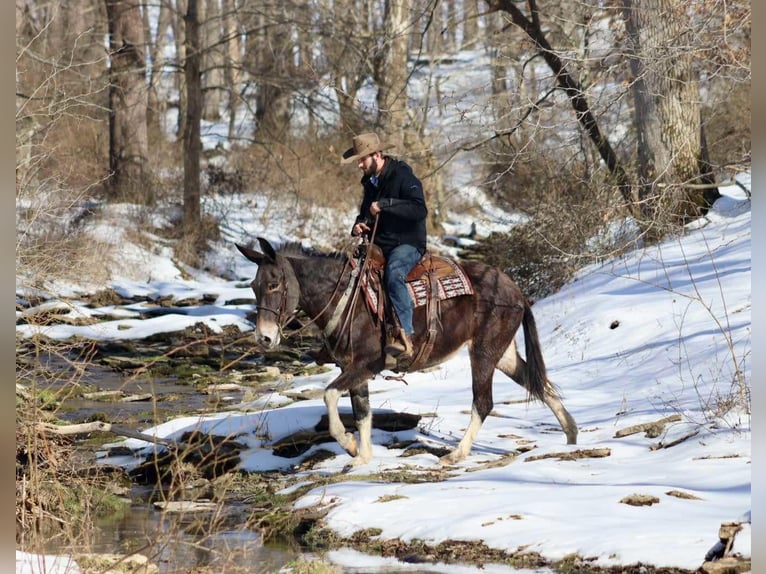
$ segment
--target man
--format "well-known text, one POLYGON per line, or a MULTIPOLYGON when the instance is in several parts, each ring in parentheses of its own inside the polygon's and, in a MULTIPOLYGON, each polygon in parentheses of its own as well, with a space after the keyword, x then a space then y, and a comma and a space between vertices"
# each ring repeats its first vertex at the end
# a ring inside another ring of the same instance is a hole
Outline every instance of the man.
POLYGON ((412 322, 413 306, 406 282, 407 274, 418 262, 426 250, 426 220, 427 210, 421 182, 414 174, 410 165, 381 152, 396 146, 381 141, 376 133, 364 133, 353 138, 353 145, 342 155, 341 164, 356 164, 362 172, 363 197, 358 215, 350 233, 354 236, 371 233, 376 216, 378 221, 373 242, 380 247, 386 259, 384 279, 387 292, 401 327, 397 339, 386 346, 386 353, 399 359, 411 359, 413 354, 411 338, 414 331, 412 322))

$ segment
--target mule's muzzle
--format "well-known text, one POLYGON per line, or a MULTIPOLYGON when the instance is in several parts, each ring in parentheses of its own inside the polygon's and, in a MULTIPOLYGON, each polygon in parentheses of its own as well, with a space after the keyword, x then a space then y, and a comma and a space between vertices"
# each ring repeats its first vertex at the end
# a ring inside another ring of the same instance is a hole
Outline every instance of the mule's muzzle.
POLYGON ((277 324, 272 322, 269 322, 264 324, 256 323, 255 336, 256 344, 271 349, 275 348, 281 341, 280 330, 277 324))

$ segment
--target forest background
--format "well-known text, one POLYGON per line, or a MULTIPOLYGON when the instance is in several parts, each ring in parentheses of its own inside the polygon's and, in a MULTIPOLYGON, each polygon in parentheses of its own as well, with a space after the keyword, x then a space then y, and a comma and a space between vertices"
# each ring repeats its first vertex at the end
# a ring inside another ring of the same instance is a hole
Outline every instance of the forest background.
MULTIPOLYGON (((450 212, 478 218, 482 207, 467 190, 477 188, 505 212, 523 214, 522 222, 486 236, 470 234, 475 241, 460 256, 481 258, 510 272, 531 299, 546 296, 565 283, 584 264, 681 230, 684 223, 705 213, 718 196, 717 184, 750 167, 751 7, 748 1, 621 0, 601 2, 559 2, 375 0, 294 2, 231 0, 84 0, 50 1, 16 0, 15 92, 16 276, 28 288, 42 288, 52 279, 105 282, 120 246, 98 244, 83 230, 105 204, 125 204, 137 241, 161 239, 189 266, 202 266, 209 247, 219 236, 219 215, 205 211, 205 195, 250 191, 276 204, 287 199, 297 224, 310 221, 317 206, 352 211, 358 200, 358 173, 337 163, 354 134, 375 129, 397 144, 397 154, 411 163, 424 182, 430 208, 429 230, 432 237, 445 237, 450 212), (489 77, 465 91, 452 89, 436 69, 475 59, 489 62, 489 77), (174 209, 176 225, 157 227, 152 214, 174 209)), ((325 246, 335 246, 349 234, 346 227, 308 238, 325 246)))
MULTIPOLYGON (((35 2, 16 1, 16 136, 17 264, 28 278, 87 271, 98 275, 104 254, 78 233, 77 223, 97 212, 99 202, 128 202, 148 208, 134 211, 137 231, 151 230, 150 211, 158 205, 178 205, 178 224, 171 233, 179 259, 195 266, 218 233, 216 219, 202 209, 201 195, 218 191, 258 190, 293 199, 296 218, 305 218, 312 206, 352 208, 357 200, 357 180, 338 165, 338 157, 354 134, 375 129, 399 145, 397 151, 423 179, 430 208, 430 233, 440 235, 449 209, 469 214, 472 207, 462 190, 476 185, 507 212, 523 212, 528 223, 487 238, 477 255, 512 271, 531 295, 540 289, 554 289, 593 253, 591 237, 628 217, 640 230, 630 241, 654 240, 704 212, 718 196, 716 184, 750 165, 750 2, 656 1, 516 3, 505 0, 256 2, 229 0, 35 2), (488 57, 492 77, 462 93, 445 89, 434 68, 461 58, 488 57), (62 217, 79 209, 82 218, 62 217)), ((344 228, 329 243, 348 234, 344 228)))

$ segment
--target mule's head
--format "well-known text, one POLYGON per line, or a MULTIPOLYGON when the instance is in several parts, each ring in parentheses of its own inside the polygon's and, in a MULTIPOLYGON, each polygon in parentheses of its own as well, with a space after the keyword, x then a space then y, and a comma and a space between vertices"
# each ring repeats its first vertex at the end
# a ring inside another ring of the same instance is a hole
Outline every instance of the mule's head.
POLYGON ((300 296, 300 288, 292 266, 287 258, 277 253, 266 239, 257 237, 262 252, 237 244, 238 250, 249 260, 258 264, 257 274, 250 284, 255 296, 257 307, 255 331, 256 342, 274 348, 279 344, 283 327, 295 316, 300 296))

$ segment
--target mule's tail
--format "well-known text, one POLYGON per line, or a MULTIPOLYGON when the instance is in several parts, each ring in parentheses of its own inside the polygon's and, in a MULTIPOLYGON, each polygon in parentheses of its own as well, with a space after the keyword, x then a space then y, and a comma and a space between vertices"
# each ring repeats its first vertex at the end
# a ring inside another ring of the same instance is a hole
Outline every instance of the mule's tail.
POLYGON ((536 327, 536 323, 529 304, 525 302, 523 317, 523 326, 526 360, 526 368, 524 373, 525 381, 525 385, 531 396, 542 401, 546 393, 551 394, 557 393, 548 380, 546 368, 542 354, 538 335, 536 327))

